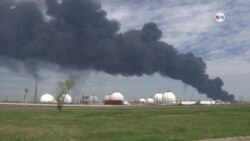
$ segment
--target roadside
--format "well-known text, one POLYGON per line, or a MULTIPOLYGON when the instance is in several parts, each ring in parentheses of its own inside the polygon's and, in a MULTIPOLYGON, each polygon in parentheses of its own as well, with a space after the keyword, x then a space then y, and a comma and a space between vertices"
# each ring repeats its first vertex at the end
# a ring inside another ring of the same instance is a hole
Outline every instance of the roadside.
POLYGON ((222 138, 216 139, 212 139, 198 140, 199 141, 250 141, 250 136, 245 136, 247 137, 232 137, 222 138))

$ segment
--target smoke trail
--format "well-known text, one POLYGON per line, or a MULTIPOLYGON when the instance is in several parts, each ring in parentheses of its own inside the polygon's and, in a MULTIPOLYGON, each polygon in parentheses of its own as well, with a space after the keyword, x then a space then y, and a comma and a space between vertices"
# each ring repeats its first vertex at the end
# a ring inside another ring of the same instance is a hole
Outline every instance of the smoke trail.
POLYGON ((0 1, 0 55, 10 58, 18 60, 25 63, 32 59, 29 70, 36 72, 37 69, 31 69, 36 66, 36 62, 47 62, 55 64, 66 69, 71 69, 79 71, 84 70, 89 70, 102 71, 113 75, 120 74, 124 76, 131 76, 135 75, 140 76, 144 74, 150 75, 157 72, 164 76, 180 80, 186 84, 190 85, 197 89, 200 93, 205 93, 209 97, 216 99, 229 100, 233 100, 235 96, 229 95, 227 91, 222 90, 223 83, 220 78, 210 79, 206 72, 206 65, 202 58, 196 57, 191 53, 184 54, 180 53, 170 45, 158 40, 162 37, 162 33, 155 23, 148 23, 143 26, 141 30, 131 30, 124 33, 118 33, 119 27, 118 21, 106 19, 107 13, 101 9, 101 5, 90 0, 63 0, 59 3, 55 0, 46 0, 47 16, 51 20, 46 20, 36 3, 29 1, 18 2, 15 9, 10 10, 9 7, 12 4, 7 0, 0 1))

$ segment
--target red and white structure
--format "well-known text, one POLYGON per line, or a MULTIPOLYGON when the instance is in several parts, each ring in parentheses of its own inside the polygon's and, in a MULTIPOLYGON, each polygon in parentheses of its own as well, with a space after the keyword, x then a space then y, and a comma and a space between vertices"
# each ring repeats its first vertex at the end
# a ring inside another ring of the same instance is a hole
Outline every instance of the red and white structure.
POLYGON ((124 97, 122 93, 118 92, 114 92, 110 95, 106 95, 104 98, 104 104, 107 105, 123 105, 124 103, 124 97))

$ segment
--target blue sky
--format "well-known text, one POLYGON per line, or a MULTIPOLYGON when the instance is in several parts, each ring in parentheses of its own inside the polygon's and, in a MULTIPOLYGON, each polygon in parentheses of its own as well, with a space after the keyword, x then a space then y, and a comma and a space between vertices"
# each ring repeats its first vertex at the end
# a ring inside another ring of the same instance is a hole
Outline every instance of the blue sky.
MULTIPOLYGON (((213 78, 219 76, 224 80, 224 89, 235 95, 237 100, 241 95, 246 100, 250 101, 249 89, 250 85, 250 39, 249 41, 250 33, 250 2, 246 0, 240 0, 236 1, 226 0, 221 1, 215 0, 207 1, 199 0, 172 1, 165 0, 99 0, 103 9, 107 11, 107 17, 110 19, 117 19, 121 24, 120 33, 132 29, 140 29, 146 22, 155 22, 163 32, 163 36, 161 40, 173 45, 179 52, 192 52, 197 56, 203 57, 207 65, 207 73, 213 78), (224 22, 220 23, 215 21, 215 14, 218 12, 223 12, 226 18, 224 22)), ((205 95, 201 95, 189 85, 185 91, 185 85, 180 81, 162 77, 156 73, 152 76, 133 77, 113 76, 99 72, 84 71, 82 79, 79 80, 76 87, 73 91, 76 98, 86 95, 95 94, 102 98, 107 94, 115 90, 123 92, 127 100, 131 100, 135 98, 146 97, 152 96, 155 92, 161 92, 167 90, 171 90, 176 94, 178 99, 206 99, 205 95)), ((23 73, 18 73, 12 72, 0 67, 0 100, 6 99, 15 100, 15 99, 22 100, 24 88, 29 87, 33 93, 35 83, 33 78, 23 73)), ((48 69, 42 69, 39 74, 43 77, 43 81, 39 82, 39 96, 47 92, 56 95, 56 87, 57 81, 65 79, 65 75, 53 71, 48 69)))

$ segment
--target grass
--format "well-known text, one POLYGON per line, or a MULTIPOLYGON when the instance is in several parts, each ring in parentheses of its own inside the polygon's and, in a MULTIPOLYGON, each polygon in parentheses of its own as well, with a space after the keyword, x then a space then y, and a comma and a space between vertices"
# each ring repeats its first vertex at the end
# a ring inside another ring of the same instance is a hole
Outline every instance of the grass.
POLYGON ((250 105, 223 105, 225 106, 197 107, 175 107, 139 109, 135 108, 96 108, 74 109, 65 109, 62 113, 54 109, 0 109, 0 140, 3 141, 185 141, 209 138, 227 137, 234 136, 245 136, 250 135, 250 105))

